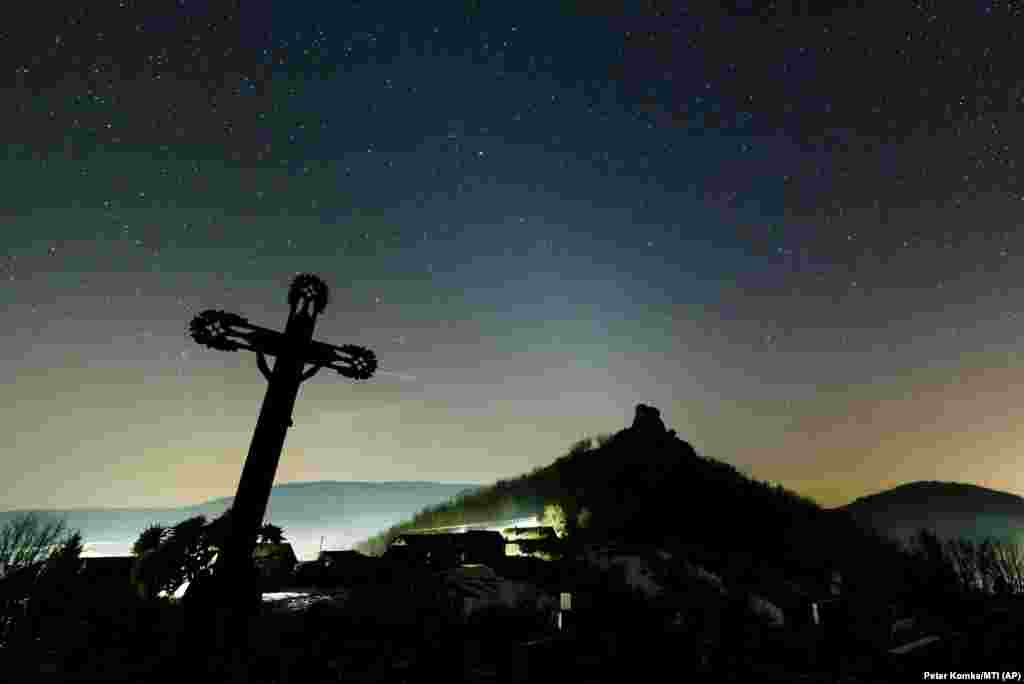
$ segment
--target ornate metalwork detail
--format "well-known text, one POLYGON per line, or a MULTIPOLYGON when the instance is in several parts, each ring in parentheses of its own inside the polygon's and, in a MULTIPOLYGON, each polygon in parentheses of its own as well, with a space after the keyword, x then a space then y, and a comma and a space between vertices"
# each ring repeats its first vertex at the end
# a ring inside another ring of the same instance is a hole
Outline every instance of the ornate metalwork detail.
POLYGON ((375 354, 372 350, 356 345, 346 345, 336 346, 314 341, 310 343, 310 347, 305 357, 308 362, 319 366, 333 369, 340 375, 351 379, 364 380, 369 379, 378 370, 378 362, 375 354))
POLYGON ((194 317, 190 325, 191 336, 198 343, 213 349, 228 351, 243 349, 257 352, 259 369, 269 380, 270 370, 264 356, 278 356, 290 352, 318 368, 325 367, 334 370, 340 375, 354 380, 367 380, 378 370, 377 357, 372 350, 356 345, 345 345, 337 346, 315 341, 308 342, 304 348, 292 349, 290 340, 282 333, 250 324, 248 320, 236 314, 217 310, 206 310, 194 317))
POLYGON ((307 310, 309 305, 313 305, 313 315, 318 316, 322 313, 328 302, 328 288, 324 281, 314 274, 304 273, 295 277, 289 288, 288 303, 292 310, 296 311, 301 302, 303 311, 307 310))
POLYGON ((231 327, 247 325, 247 320, 239 315, 219 310, 206 310, 194 317, 189 326, 191 336, 195 342, 214 349, 226 351, 234 351, 241 348, 241 344, 228 338, 233 333, 231 327))
POLYGON ((211 348, 226 351, 234 351, 243 349, 276 356, 280 355, 286 347, 286 336, 279 332, 251 324, 246 318, 232 313, 216 310, 206 310, 195 316, 190 324, 190 335, 198 343, 211 348))

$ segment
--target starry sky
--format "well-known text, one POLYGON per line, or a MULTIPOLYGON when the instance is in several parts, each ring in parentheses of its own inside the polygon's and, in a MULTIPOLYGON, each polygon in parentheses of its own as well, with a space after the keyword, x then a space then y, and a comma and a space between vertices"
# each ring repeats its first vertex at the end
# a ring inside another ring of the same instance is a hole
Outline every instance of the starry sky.
POLYGON ((38 3, 0 26, 0 295, 6 331, 0 338, 0 509, 184 505, 234 493, 266 385, 251 353, 207 350, 187 337, 188 321, 202 309, 226 309, 278 330, 286 322, 286 288, 297 271, 318 273, 332 290, 315 337, 332 344, 361 344, 377 352, 382 371, 364 384, 323 372, 302 386, 276 482, 317 480, 491 482, 549 463, 581 437, 623 429, 638 402, 651 404, 700 452, 834 506, 910 480, 953 480, 1024 494, 1024 473, 1017 450, 1024 369, 1017 352, 1024 191, 1018 178, 1024 81, 1018 67, 1022 5, 1010 1, 873 3, 382 2, 97 0, 89 3, 38 3))

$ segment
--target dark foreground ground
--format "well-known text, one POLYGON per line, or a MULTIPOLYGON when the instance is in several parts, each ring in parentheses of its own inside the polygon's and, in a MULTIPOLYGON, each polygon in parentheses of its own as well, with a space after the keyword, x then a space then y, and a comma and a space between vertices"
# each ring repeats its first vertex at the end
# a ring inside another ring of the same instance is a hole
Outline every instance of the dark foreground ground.
POLYGON ((232 663, 230 657, 207 657, 178 651, 175 643, 166 642, 149 652, 127 645, 109 645, 84 652, 68 652, 39 645, 12 653, 3 648, 1 659, 6 682, 181 682, 199 678, 206 681, 315 684, 321 682, 581 682, 663 681, 664 677, 687 682, 862 682, 885 681, 851 671, 837 678, 831 671, 793 672, 779 666, 725 664, 705 673, 682 665, 671 651, 610 644, 611 638, 551 635, 523 642, 502 643, 464 633, 417 640, 379 633, 341 636, 305 635, 309 643, 297 643, 294 637, 273 643, 270 631, 240 662, 232 663))
POLYGON ((70 611, 36 624, 36 632, 14 634, 0 650, 0 682, 169 682, 208 681, 271 684, 338 682, 628 682, 669 681, 702 682, 827 682, 870 683, 923 681, 923 672, 1024 670, 1024 631, 1016 618, 998 622, 988 618, 971 634, 944 634, 942 640, 899 659, 852 648, 831 656, 814 638, 783 632, 727 631, 717 648, 700 648, 693 636, 664 625, 648 626, 628 616, 566 619, 564 630, 534 616, 508 614, 467 622, 403 601, 359 607, 343 601, 299 605, 265 604, 260 615, 248 621, 248 648, 234 659, 212 647, 211 634, 188 629, 182 605, 166 603, 121 608, 98 615, 75 615, 70 611))

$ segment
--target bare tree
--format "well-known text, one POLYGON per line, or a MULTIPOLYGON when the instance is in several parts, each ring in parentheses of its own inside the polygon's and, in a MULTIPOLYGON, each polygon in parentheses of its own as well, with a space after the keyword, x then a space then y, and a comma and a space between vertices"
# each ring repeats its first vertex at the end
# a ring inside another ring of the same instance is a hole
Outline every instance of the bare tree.
POLYGON ((982 579, 979 564, 979 548, 969 540, 957 539, 947 541, 946 546, 949 557, 960 582, 961 589, 965 591, 975 591, 983 588, 978 584, 982 579))
POLYGON ((66 523, 64 519, 46 522, 40 514, 29 512, 15 517, 0 528, 0 565, 5 573, 9 573, 37 562, 47 559, 54 550, 62 543, 61 539, 66 533, 66 523))
POLYGON ((1007 592, 1011 594, 1018 594, 1024 591, 1024 555, 1019 545, 1007 542, 1000 542, 993 545, 992 550, 995 557, 995 563, 998 567, 1003 578, 1003 583, 1007 592))
POLYGON ((979 566, 985 581, 987 591, 992 594, 1001 596, 1008 593, 1008 584, 1005 570, 999 560, 996 549, 996 543, 990 539, 984 539, 979 546, 979 566))
POLYGON ((558 503, 550 503, 545 506, 542 518, 542 525, 553 527, 558 537, 566 535, 568 518, 563 506, 558 503))
POLYGON ((1012 569, 1014 588, 1015 593, 1024 593, 1024 550, 1019 543, 1008 542, 1005 546, 1006 554, 1006 562, 1012 569))
MULTIPOLYGON (((945 562, 957 578, 961 590, 999 596, 1024 593, 1024 549, 1019 545, 1011 542, 992 539, 977 541, 963 539, 947 540, 942 546, 945 562)), ((931 553, 937 557, 934 547, 931 553)))

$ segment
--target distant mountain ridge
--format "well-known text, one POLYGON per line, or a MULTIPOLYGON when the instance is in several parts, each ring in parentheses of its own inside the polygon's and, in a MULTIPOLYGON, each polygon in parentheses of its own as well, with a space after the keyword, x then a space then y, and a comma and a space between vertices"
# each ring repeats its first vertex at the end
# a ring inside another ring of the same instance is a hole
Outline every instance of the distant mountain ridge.
MULTIPOLYGON (((481 485, 470 483, 442 483, 417 481, 371 482, 312 481, 276 485, 272 490, 265 520, 282 528, 300 558, 309 559, 315 557, 323 536, 325 549, 344 548, 358 540, 378 532, 426 507, 478 489, 481 485)), ((86 546, 86 555, 128 555, 132 544, 144 528, 154 523, 171 525, 197 515, 204 515, 209 519, 217 517, 231 505, 234 497, 221 497, 190 506, 163 508, 116 508, 43 510, 39 509, 21 509, 0 512, 0 525, 25 512, 35 512, 49 519, 66 519, 68 529, 81 529, 86 546)))
POLYGON ((859 498, 837 509, 848 512, 860 523, 870 525, 887 536, 904 541, 915 534, 922 527, 932 530, 940 537, 947 539, 961 537, 974 540, 980 540, 987 537, 1024 544, 1024 498, 1010 493, 965 483, 928 481, 920 481, 900 485, 894 488, 859 498))

